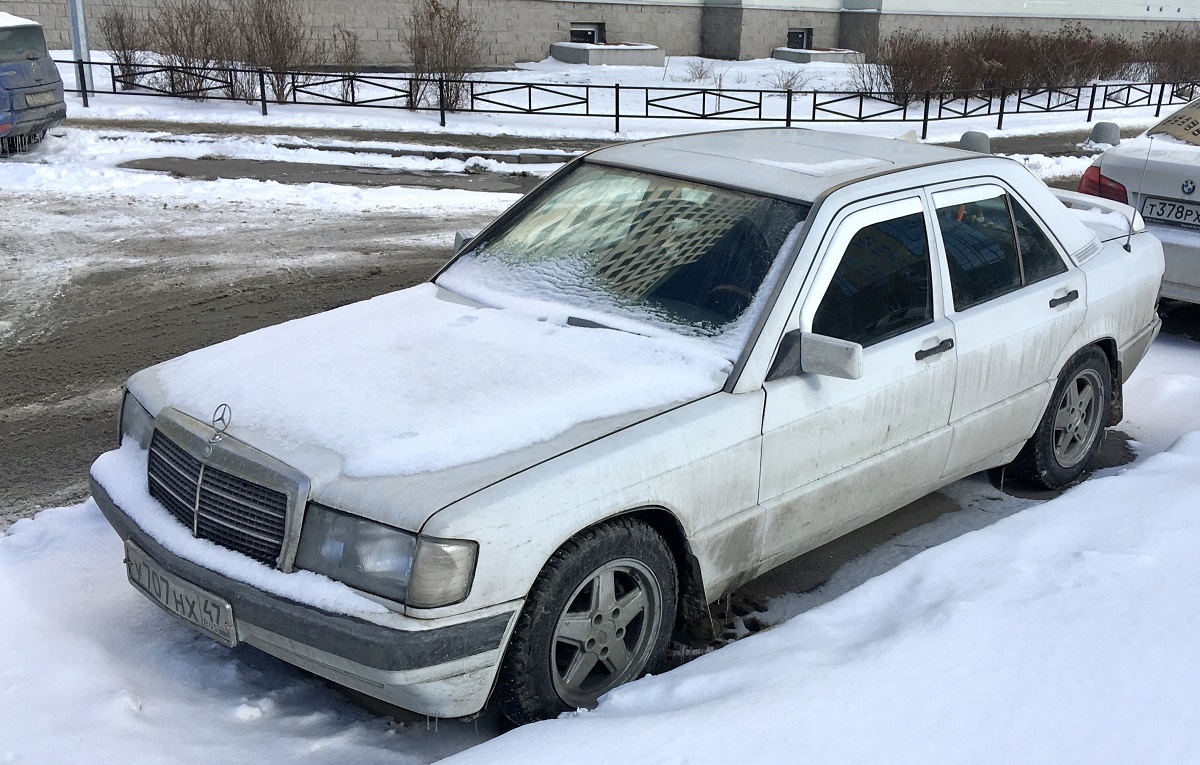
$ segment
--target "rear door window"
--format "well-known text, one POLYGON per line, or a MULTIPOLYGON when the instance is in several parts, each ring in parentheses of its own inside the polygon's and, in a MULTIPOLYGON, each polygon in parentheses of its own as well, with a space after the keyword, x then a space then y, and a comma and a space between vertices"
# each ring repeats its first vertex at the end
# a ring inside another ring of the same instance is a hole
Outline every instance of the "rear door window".
POLYGON ((946 254, 955 310, 962 311, 1035 282, 1066 271, 1066 266, 1049 237, 1026 210, 1000 187, 989 185, 933 194, 937 220, 946 254))

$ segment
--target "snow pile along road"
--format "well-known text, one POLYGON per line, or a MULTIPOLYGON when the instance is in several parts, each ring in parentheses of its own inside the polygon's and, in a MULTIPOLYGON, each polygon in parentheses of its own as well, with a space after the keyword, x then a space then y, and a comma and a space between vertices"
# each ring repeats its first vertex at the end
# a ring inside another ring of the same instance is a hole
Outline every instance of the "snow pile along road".
MULTIPOLYGON (((1200 507, 1200 433, 1200 383, 1200 344, 1168 337, 1160 339, 1127 387, 1127 427, 1143 456, 1133 465, 1096 476, 1060 497, 924 552, 834 601, 661 676, 648 678, 615 691, 596 710, 519 729, 461 754, 454 762, 527 763, 531 761, 727 763, 735 741, 758 761, 832 763, 1176 763, 1200 761, 1200 709, 1194 702, 1200 671, 1194 645, 1200 628, 1200 507)), ((399 728, 353 709, 319 683, 252 651, 229 651, 179 625, 126 584, 119 542, 91 502, 18 522, 0 542, 0 709, 0 762, 185 762, 269 759, 278 763, 425 762, 466 749, 491 732, 460 723, 399 728)))
MULTIPOLYGON (((451 189, 436 190, 396 186, 367 188, 323 183, 295 185, 241 178, 225 178, 203 181, 178 178, 159 173, 118 167, 126 161, 167 156, 197 159, 212 155, 292 162, 336 161, 342 165, 367 166, 364 158, 347 159, 345 153, 323 156, 314 150, 299 151, 278 146, 267 140, 253 137, 215 139, 195 136, 164 141, 164 135, 113 131, 102 133, 86 130, 58 129, 34 151, 4 161, 3 172, 4 189, 11 193, 65 194, 118 199, 158 199, 202 205, 238 202, 306 208, 327 212, 354 214, 377 210, 406 211, 423 217, 465 212, 498 214, 518 199, 520 195, 451 189)), ((368 166, 414 171, 465 172, 468 163, 409 158, 407 162, 385 157, 373 157, 368 166)), ((536 164, 523 169, 550 169, 536 164)))

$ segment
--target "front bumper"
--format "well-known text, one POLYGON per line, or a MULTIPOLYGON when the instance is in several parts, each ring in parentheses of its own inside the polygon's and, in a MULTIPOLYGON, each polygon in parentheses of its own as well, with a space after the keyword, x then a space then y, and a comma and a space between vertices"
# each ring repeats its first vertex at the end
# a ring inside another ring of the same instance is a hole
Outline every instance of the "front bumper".
POLYGON ((505 611, 445 626, 410 630, 394 629, 349 616, 331 613, 265 592, 195 564, 165 549, 132 521, 94 476, 90 476, 91 495, 122 540, 135 544, 168 573, 228 601, 232 605, 237 639, 311 672, 397 706, 435 717, 460 717, 478 712, 484 705, 492 687, 515 611, 505 611))

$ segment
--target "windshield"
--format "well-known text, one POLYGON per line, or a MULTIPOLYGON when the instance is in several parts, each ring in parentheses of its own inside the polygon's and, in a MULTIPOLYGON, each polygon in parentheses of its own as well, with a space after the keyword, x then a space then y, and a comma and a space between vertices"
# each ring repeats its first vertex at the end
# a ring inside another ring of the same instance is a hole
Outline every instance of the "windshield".
POLYGON ((19 26, 17 27, 0 27, 0 63, 13 63, 48 56, 42 30, 39 26, 19 26))
POLYGON ((534 204, 453 264, 437 281, 440 286, 484 304, 512 307, 533 301, 543 311, 546 303, 558 306, 567 323, 610 326, 653 335, 655 329, 695 337, 723 337, 737 354, 777 275, 774 268, 785 245, 792 246, 809 206, 673 178, 584 163, 560 178, 534 204))
POLYGON ((1200 100, 1196 100, 1174 113, 1147 131, 1147 135, 1165 134, 1194 145, 1200 145, 1200 100))

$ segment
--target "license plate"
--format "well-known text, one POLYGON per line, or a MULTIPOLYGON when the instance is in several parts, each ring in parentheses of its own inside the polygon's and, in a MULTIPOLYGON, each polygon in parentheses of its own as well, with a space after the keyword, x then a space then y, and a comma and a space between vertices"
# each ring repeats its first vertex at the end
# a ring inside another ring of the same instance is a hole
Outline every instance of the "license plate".
POLYGON ((1143 203, 1141 213, 1145 220, 1168 223, 1195 228, 1200 228, 1200 204, 1175 200, 1170 200, 1151 197, 1147 197, 1143 203))
POLYGON ((191 584, 164 570, 144 552, 130 541, 125 542, 125 560, 129 581, 163 609, 175 615, 226 646, 232 647, 238 643, 231 605, 225 600, 191 584))
POLYGON ((28 106, 36 107, 49 105, 55 103, 57 100, 55 93, 51 90, 26 94, 25 101, 28 106))

